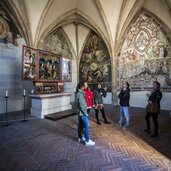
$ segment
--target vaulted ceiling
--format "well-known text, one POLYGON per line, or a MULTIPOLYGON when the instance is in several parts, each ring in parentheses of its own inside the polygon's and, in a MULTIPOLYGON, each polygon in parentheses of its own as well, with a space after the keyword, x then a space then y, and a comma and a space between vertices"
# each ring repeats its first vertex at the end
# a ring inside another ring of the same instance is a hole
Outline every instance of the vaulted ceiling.
POLYGON ((93 30, 99 34, 111 48, 115 49, 116 42, 120 41, 120 39, 125 31, 127 27, 133 18, 142 7, 150 11, 160 18, 163 22, 167 24, 171 31, 171 0, 1 0, 2 3, 10 10, 17 20, 17 21, 22 28, 25 36, 26 41, 31 45, 36 47, 40 42, 43 36, 51 32, 57 28, 61 26, 67 30, 68 25, 71 29, 76 25, 82 25, 87 28, 93 30))

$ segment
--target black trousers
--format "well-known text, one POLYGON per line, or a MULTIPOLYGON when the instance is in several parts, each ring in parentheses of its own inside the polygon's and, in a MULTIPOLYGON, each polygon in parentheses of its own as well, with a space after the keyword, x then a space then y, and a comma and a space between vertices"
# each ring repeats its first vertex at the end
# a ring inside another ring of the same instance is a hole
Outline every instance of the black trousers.
MULTIPOLYGON (((100 109, 102 116, 105 122, 107 121, 107 119, 105 115, 104 107, 101 108, 103 109, 100 109)), ((97 122, 100 122, 99 119, 98 115, 99 111, 99 109, 95 109, 95 114, 97 122)))
POLYGON ((154 124, 154 134, 158 134, 159 125, 158 124, 158 113, 147 113, 145 117, 147 126, 147 130, 150 131, 151 127, 150 120, 151 116, 154 124))

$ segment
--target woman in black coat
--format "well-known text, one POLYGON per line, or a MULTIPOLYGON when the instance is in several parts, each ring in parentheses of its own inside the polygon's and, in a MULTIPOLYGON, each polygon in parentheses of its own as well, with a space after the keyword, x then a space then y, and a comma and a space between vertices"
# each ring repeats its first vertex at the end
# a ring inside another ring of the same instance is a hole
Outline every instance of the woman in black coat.
MULTIPOLYGON (((153 89, 150 95, 148 94, 147 93, 148 98, 149 96, 148 103, 157 103, 160 110, 160 101, 162 97, 162 94, 160 90, 160 83, 157 81, 156 80, 153 84, 153 89)), ((154 125, 154 133, 150 136, 153 137, 157 137, 158 135, 158 131, 159 127, 158 122, 158 113, 151 113, 147 112, 145 117, 147 128, 148 129, 143 130, 146 132, 150 134, 151 133, 150 126, 150 118, 152 117, 154 125)))

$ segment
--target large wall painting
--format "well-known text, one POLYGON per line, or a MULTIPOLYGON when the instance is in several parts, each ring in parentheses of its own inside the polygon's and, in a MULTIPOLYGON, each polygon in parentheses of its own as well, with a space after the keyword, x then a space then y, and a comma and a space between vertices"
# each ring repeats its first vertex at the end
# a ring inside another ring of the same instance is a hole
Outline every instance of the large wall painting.
POLYGON ((12 20, 8 14, 3 8, 0 4, 0 48, 7 49, 11 49, 13 50, 14 48, 19 46, 20 48, 24 43, 25 45, 25 41, 22 37, 17 28, 15 24, 12 20))
POLYGON ((103 85, 108 85, 108 91, 111 91, 111 63, 109 54, 106 46, 104 42, 98 35, 93 32, 89 35, 89 37, 86 43, 80 60, 79 71, 79 80, 84 82, 85 81, 89 83, 91 85, 92 83, 92 86, 98 83, 100 83, 103 85))
POLYGON ((72 56, 71 49, 68 42, 65 37, 64 35, 64 31, 60 28, 58 28, 58 29, 49 35, 47 37, 44 41, 43 45, 43 49, 47 51, 52 52, 66 58, 71 58, 72 60, 72 56))
POLYGON ((126 80, 130 83, 132 88, 137 89, 144 89, 147 87, 152 86, 152 81, 157 80, 161 83, 162 87, 169 88, 171 85, 171 50, 170 39, 167 35, 167 33, 162 26, 160 22, 150 15, 147 12, 143 11, 129 29, 126 35, 121 48, 119 59, 119 74, 120 80, 126 80))

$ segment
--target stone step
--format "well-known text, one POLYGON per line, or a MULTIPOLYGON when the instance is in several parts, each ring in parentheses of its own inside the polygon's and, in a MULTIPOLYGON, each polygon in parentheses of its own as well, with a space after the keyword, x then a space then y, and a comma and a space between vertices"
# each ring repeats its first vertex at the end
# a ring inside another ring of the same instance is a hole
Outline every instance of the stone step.
POLYGON ((76 111, 74 109, 70 109, 70 110, 61 111, 59 112, 47 115, 43 116, 47 119, 49 119, 54 121, 65 118, 71 116, 76 115, 76 111))

